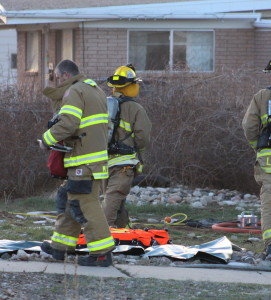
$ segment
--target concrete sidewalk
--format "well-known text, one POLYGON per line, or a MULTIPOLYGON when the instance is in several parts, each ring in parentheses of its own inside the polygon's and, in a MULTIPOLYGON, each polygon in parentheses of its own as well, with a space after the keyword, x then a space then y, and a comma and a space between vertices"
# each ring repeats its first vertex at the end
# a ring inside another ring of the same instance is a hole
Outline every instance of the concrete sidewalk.
POLYGON ((173 280, 186 281, 184 280, 203 281, 220 282, 227 283, 241 283, 262 284, 266 284, 271 285, 271 272, 259 271, 226 270, 220 269, 189 268, 175 267, 157 267, 130 265, 117 265, 118 269, 127 272, 131 277, 138 278, 153 278, 167 280, 173 280))
POLYGON ((58 274, 83 275, 104 278, 108 277, 115 278, 153 278, 165 280, 176 280, 183 281, 187 280, 200 281, 207 281, 229 283, 245 283, 271 285, 271 272, 261 271, 226 270, 220 269, 170 267, 126 265, 117 264, 108 268, 98 267, 86 267, 68 263, 53 263, 28 261, 28 262, 0 260, 0 272, 37 272, 49 274, 52 273, 58 274))
POLYGON ((114 267, 107 267, 109 268, 101 267, 89 267, 79 266, 75 264, 69 263, 53 263, 29 261, 25 262, 19 261, 10 261, 0 260, 0 272, 37 272, 49 274, 66 274, 75 275, 73 274, 100 277, 113 277, 111 278, 122 277, 127 278, 129 277, 114 267))

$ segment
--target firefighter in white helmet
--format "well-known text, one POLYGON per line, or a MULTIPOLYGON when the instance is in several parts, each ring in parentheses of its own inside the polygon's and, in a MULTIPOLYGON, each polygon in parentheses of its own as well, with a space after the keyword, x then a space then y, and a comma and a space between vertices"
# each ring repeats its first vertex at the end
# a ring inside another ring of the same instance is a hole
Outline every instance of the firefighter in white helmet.
POLYGON ((109 169, 109 175, 108 179, 103 180, 102 186, 102 190, 104 197, 102 204, 109 226, 121 228, 126 227, 129 223, 128 211, 125 208, 125 200, 130 191, 134 177, 138 174, 142 172, 142 155, 150 140, 151 123, 144 108, 140 104, 135 101, 135 97, 139 94, 139 80, 136 76, 135 69, 131 64, 125 66, 121 66, 114 71, 114 75, 109 77, 107 81, 108 86, 113 88, 111 97, 116 98, 119 102, 119 120, 114 130, 112 140, 109 144, 109 159, 108 163, 109 169))
MULTIPOLYGON (((261 219, 262 235, 265 247, 266 259, 271 259, 271 139, 271 86, 261 90, 253 96, 252 100, 247 110, 242 123, 245 135, 250 145, 256 151, 256 161, 254 169, 254 178, 261 187, 260 195, 261 205, 261 219)), ((271 60, 263 71, 266 72, 271 72, 271 60)))

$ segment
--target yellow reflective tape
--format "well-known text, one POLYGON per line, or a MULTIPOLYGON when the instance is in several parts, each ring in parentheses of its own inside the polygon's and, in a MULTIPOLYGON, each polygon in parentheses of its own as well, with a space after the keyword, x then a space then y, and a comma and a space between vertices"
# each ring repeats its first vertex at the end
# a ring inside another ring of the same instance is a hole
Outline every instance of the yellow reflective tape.
POLYGON ((76 245, 78 241, 79 237, 77 238, 69 236, 62 234, 60 234, 56 232, 54 232, 52 237, 51 240, 56 242, 59 243, 70 246, 76 246, 76 245))
POLYGON ((107 150, 102 151, 98 152, 73 157, 65 158, 64 159, 64 166, 65 168, 73 166, 78 166, 78 165, 90 163, 104 161, 108 160, 108 155, 107 150))
POLYGON ((262 157, 271 155, 271 149, 265 148, 263 149, 259 152, 257 152, 257 157, 262 157))
POLYGON ((87 79, 83 81, 83 82, 92 86, 96 86, 98 84, 93 80, 91 79, 87 79))
POLYGON ((90 251, 96 251, 108 248, 110 248, 115 245, 115 243, 112 236, 109 237, 102 240, 97 241, 88 243, 87 246, 90 251))
POLYGON ((254 149, 256 149, 257 145, 257 140, 253 141, 249 141, 250 146, 254 149))
POLYGON ((262 170, 266 173, 271 173, 271 168, 269 167, 261 167, 262 170))
POLYGON ((123 161, 127 160, 136 159, 136 153, 129 155, 124 155, 120 156, 110 159, 109 158, 108 165, 111 166, 113 164, 123 161))
POLYGON ((93 173, 94 180, 95 179, 107 179, 109 176, 108 172, 103 172, 105 173, 93 173))
POLYGON ((125 130, 131 132, 132 131, 130 123, 126 122, 122 120, 120 120, 120 122, 119 126, 125 130))
POLYGON ((268 116, 267 114, 263 114, 265 115, 261 116, 261 120, 263 125, 266 125, 267 124, 268 116))
POLYGON ((271 229, 267 229, 269 230, 264 231, 263 236, 263 240, 270 238, 271 238, 271 229))
POLYGON ((96 179, 107 179, 109 176, 108 171, 108 167, 106 166, 102 166, 102 172, 93 172, 93 177, 96 179))
POLYGON ((49 146, 54 144, 58 142, 52 135, 50 131, 50 129, 46 131, 43 135, 43 137, 47 145, 49 145, 49 146))
POLYGON ((66 113, 66 114, 70 114, 80 119, 81 119, 82 115, 82 110, 80 108, 70 105, 64 105, 60 110, 59 115, 66 113))
POLYGON ((137 165, 137 171, 140 173, 142 173, 143 169, 143 165, 141 163, 138 167, 137 165))
POLYGON ((97 115, 92 115, 81 119, 80 128, 82 128, 96 124, 107 123, 108 123, 108 114, 95 114, 97 115))

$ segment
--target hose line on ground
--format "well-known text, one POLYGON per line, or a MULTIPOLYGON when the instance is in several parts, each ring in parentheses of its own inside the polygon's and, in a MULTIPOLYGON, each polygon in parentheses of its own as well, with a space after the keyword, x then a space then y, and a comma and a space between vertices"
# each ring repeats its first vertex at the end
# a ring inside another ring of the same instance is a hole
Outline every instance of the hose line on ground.
MULTIPOLYGON (((220 223, 212 225, 212 229, 216 231, 230 232, 233 233, 245 233, 260 234, 262 233, 261 229, 259 229, 251 227, 244 228, 240 227, 237 227, 238 222, 234 223, 220 223)), ((260 222, 256 225, 261 226, 261 224, 260 222)))
MULTIPOLYGON (((186 225, 184 222, 188 219, 187 215, 183 213, 177 213, 175 214, 174 214, 169 217, 165 217, 164 222, 162 223, 132 223, 132 225, 145 225, 150 226, 148 225, 157 226, 166 226, 164 225, 171 226, 177 226, 186 225), (174 218, 182 216, 183 217, 178 220, 177 220, 174 218)), ((58 216, 46 214, 23 213, 9 212, 8 213, 16 215, 30 216, 47 217, 55 218, 58 216)))
POLYGON ((187 215, 183 213, 178 213, 174 214, 169 217, 165 217, 163 223, 132 223, 132 225, 143 225, 150 226, 148 225, 155 226, 166 226, 164 225, 172 226, 176 226, 187 225, 184 223, 187 219, 187 215), (175 221, 174 217, 178 217, 176 216, 181 216, 183 217, 179 220, 175 221))

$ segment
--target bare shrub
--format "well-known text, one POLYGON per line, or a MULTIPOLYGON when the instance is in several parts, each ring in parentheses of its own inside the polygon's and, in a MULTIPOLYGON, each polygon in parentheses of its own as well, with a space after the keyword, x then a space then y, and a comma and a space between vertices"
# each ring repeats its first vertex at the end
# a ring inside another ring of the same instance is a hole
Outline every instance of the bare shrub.
MULTIPOLYGON (((163 175, 170 178, 172 182, 185 184, 196 187, 224 188, 235 189, 245 192, 258 192, 258 187, 254 180, 253 174, 254 154, 244 137, 243 130, 241 124, 245 111, 254 93, 260 89, 261 75, 243 68, 235 71, 225 70, 220 73, 201 74, 179 73, 172 74, 164 73, 157 75, 149 74, 144 76, 139 101, 146 109, 151 119, 153 125, 150 149, 145 153, 145 173, 163 175)), ((6 198, 36 194, 59 184, 58 180, 51 179, 46 166, 48 153, 39 150, 36 140, 47 129, 47 121, 52 117, 50 103, 28 86, 23 88, 10 88, 0 91, 1 112, 0 127, 1 146, 0 151, 1 163, 0 194, 6 198)), ((111 92, 103 81, 102 86, 109 96, 111 92)))
POLYGON ((0 181, 0 195, 23 196, 32 194, 44 188, 46 184, 51 180, 47 172, 46 164, 48 153, 39 150, 36 140, 46 128, 48 119, 51 115, 50 105, 45 101, 41 99, 41 95, 34 94, 31 88, 20 89, 13 87, 0 91, 0 100, 1 104, 0 109, 1 113, 0 128, 1 147, 0 148, 1 174, 0 181))
POLYGON ((235 189, 246 192, 258 192, 258 187, 254 180, 253 174, 254 154, 245 139, 241 124, 244 114, 253 95, 261 87, 255 73, 248 69, 235 70, 237 71, 225 70, 219 74, 208 74, 193 76, 184 73, 172 75, 163 74, 158 78, 153 78, 149 75, 142 92, 141 103, 147 110, 153 124, 151 146, 145 157, 145 170, 151 174, 159 174, 169 176, 173 181, 192 186, 235 189))

